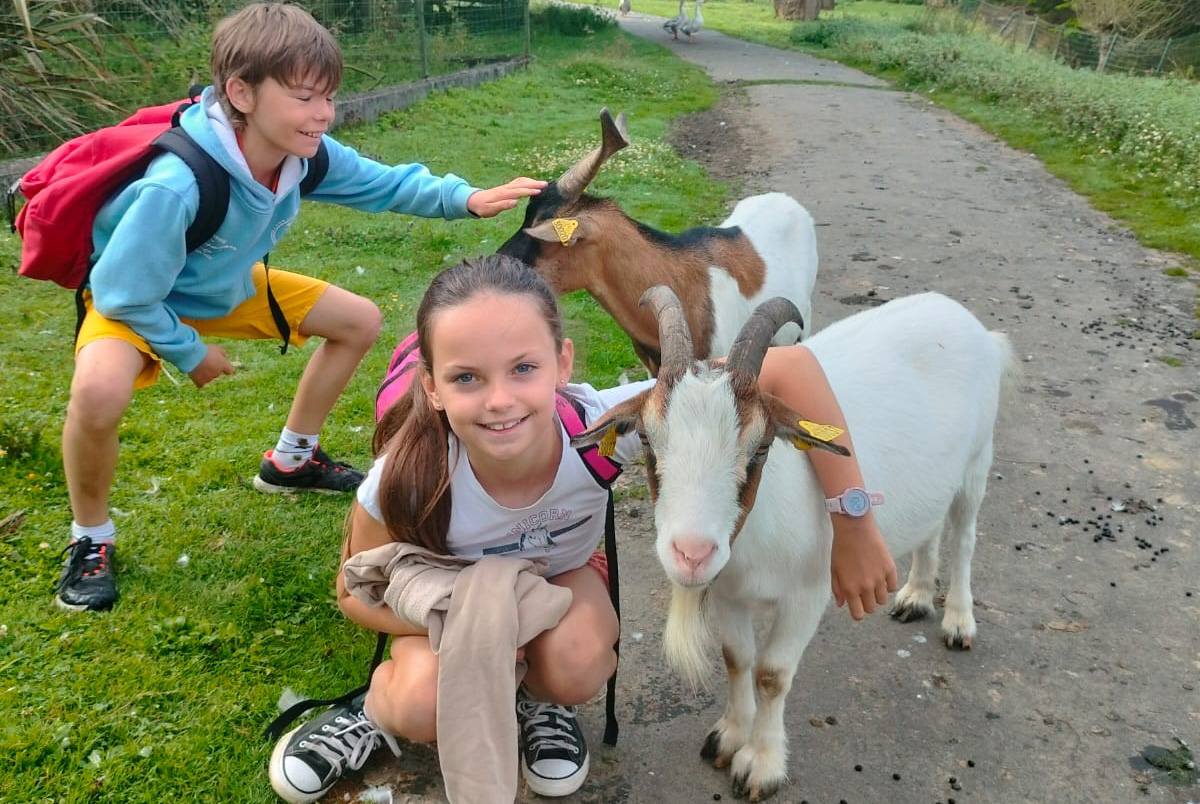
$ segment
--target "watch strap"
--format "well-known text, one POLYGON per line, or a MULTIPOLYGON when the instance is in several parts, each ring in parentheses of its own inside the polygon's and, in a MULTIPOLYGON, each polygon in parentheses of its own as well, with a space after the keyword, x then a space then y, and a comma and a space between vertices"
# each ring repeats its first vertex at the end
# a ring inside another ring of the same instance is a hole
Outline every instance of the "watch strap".
MULTIPOLYGON (((845 513, 842 499, 845 492, 841 495, 825 499, 825 508, 828 513, 845 513)), ((881 492, 867 492, 870 503, 872 507, 884 504, 885 500, 885 495, 881 492)))

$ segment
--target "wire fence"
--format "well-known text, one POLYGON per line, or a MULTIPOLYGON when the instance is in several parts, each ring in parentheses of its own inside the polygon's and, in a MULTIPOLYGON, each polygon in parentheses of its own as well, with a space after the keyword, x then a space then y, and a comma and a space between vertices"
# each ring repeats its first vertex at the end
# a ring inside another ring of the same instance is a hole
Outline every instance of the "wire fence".
MULTIPOLYGON (((209 83, 209 51, 212 30, 218 19, 245 4, 245 0, 58 0, 29 3, 33 29, 32 36, 8 0, 0 2, 0 158, 40 152, 80 132, 117 122, 138 107, 168 102, 183 96, 190 85, 209 83)), ((529 56, 530 30, 528 0, 294 0, 334 33, 345 54, 345 70, 339 97, 343 99, 529 56)))
POLYGON ((1013 46, 1040 51, 1072 67, 1099 71, 1147 75, 1180 74, 1194 77, 1200 70, 1200 34, 1168 39, 1146 39, 1125 37, 1119 34, 1098 34, 1067 26, 1048 23, 1020 8, 999 5, 978 0, 960 0, 944 4, 975 23, 984 26, 1013 46))

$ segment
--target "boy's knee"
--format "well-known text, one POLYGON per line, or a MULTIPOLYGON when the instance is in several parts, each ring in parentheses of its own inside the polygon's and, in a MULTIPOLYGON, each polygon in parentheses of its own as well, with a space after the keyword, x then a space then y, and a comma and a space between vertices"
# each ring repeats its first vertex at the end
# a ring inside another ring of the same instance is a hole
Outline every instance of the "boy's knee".
POLYGON ((132 400, 133 387, 117 381, 98 372, 81 370, 76 372, 72 382, 67 415, 82 424, 95 427, 104 426, 115 426, 119 421, 132 400))
POLYGON ((363 297, 353 296, 341 339, 359 346, 365 351, 375 344, 382 329, 382 313, 379 307, 372 301, 363 297))

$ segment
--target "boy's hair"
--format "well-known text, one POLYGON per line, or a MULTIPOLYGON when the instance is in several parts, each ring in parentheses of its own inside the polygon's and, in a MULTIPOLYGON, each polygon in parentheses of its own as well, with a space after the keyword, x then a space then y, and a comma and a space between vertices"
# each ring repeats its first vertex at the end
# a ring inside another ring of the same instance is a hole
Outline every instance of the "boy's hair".
MULTIPOLYGON (((386 453, 390 456, 381 478, 379 493, 380 505, 388 532, 394 540, 417 544, 442 554, 448 553, 446 542, 451 510, 447 440, 449 426, 444 412, 433 408, 420 382, 414 381, 381 418, 373 436, 373 450, 376 456, 386 453)), ((432 281, 417 310, 417 329, 422 369, 429 374, 434 361, 432 346, 432 327, 438 313, 486 295, 527 297, 535 303, 552 335, 559 353, 565 341, 556 296, 543 279, 525 263, 507 256, 493 255, 467 260, 442 272, 432 281)))
POLYGON ((318 91, 332 93, 340 86, 343 69, 342 52, 333 35, 301 7, 284 3, 260 2, 249 5, 220 21, 213 32, 211 55, 212 84, 224 111, 236 128, 244 124, 244 116, 233 107, 226 93, 226 81, 239 77, 254 88, 270 77, 286 86, 294 86, 305 80, 316 80, 318 91))

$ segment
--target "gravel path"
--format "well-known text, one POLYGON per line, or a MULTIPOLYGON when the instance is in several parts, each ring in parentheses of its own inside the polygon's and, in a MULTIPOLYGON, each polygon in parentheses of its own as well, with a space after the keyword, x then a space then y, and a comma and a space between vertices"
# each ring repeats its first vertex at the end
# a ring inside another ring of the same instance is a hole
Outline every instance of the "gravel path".
MULTIPOLYGON (((1176 737, 1200 746, 1200 556, 1197 552, 1200 394, 1193 281, 1165 276, 1175 257, 1141 247, 1130 234, 1046 172, 1039 162, 924 100, 857 71, 806 56, 738 42, 706 29, 693 44, 670 41, 657 18, 633 13, 620 24, 704 67, 718 82, 734 82, 719 107, 684 120, 672 140, 718 176, 739 181, 747 193, 784 190, 805 203, 817 222, 822 267, 814 307, 816 328, 896 296, 934 289, 962 301, 990 327, 1009 332, 1025 369, 998 429, 993 479, 983 508, 974 574, 979 636, 974 651, 952 654, 940 645, 936 621, 896 624, 880 613, 858 624, 831 610, 803 660, 788 705, 792 784, 774 798, 781 804, 850 804, 1188 802, 1200 800, 1200 788, 1173 786, 1142 758, 1154 745, 1174 750, 1176 737)), ((732 798, 728 775, 705 765, 697 753, 723 702, 723 679, 698 695, 683 688, 658 657, 668 588, 652 553, 651 511, 647 501, 629 497, 620 505, 624 623, 619 700, 623 736, 616 750, 601 746, 602 704, 587 707, 594 766, 585 788, 570 800, 610 804, 714 801, 732 798)), ((434 755, 416 747, 397 762, 375 762, 366 781, 392 784, 396 801, 441 801, 434 755)))

